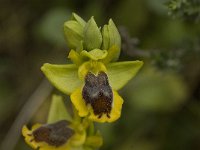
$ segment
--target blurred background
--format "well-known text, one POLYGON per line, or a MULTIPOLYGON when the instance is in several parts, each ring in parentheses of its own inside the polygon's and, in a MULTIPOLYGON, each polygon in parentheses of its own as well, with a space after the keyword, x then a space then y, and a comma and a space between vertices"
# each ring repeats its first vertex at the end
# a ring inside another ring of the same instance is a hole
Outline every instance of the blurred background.
MULTIPOLYGON (((69 51, 64 40, 63 31, 63 22, 71 18, 71 13, 75 12, 86 20, 94 16, 97 24, 101 26, 107 22, 109 18, 112 18, 118 27, 121 33, 123 45, 120 60, 143 60, 145 64, 135 78, 128 83, 128 85, 119 92, 124 98, 122 117, 116 122, 111 124, 97 124, 104 138, 104 144, 101 150, 200 150, 200 4, 199 0, 86 0, 31 0, 27 1, 23 0, 1 0, 0 3, 0 140, 1 150, 27 150, 31 149, 25 143, 21 135, 21 130, 22 124, 32 124, 36 122, 45 123, 50 103, 50 96, 51 92, 63 94, 52 88, 46 80, 40 70, 41 65, 46 62, 59 64, 67 62, 67 55, 69 51)), ((67 100, 66 103, 69 104, 69 97, 65 96, 67 100)))

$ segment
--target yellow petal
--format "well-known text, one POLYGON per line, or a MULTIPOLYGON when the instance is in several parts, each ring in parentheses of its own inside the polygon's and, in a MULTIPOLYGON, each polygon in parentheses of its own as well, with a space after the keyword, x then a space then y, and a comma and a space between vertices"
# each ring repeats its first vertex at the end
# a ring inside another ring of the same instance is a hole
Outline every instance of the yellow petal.
POLYGON ((88 118, 94 121, 103 123, 104 122, 112 122, 116 120, 121 116, 121 112, 123 101, 123 100, 116 91, 113 91, 113 104, 112 109, 110 114, 110 118, 108 118, 106 114, 104 114, 100 117, 102 118, 98 118, 98 115, 95 115, 91 106, 86 106, 86 104, 83 98, 82 97, 82 88, 78 88, 78 89, 74 91, 71 95, 71 100, 78 112, 79 116, 83 117, 88 115, 89 114, 88 118))
POLYGON ((108 118, 106 114, 104 114, 100 117, 102 118, 98 118, 98 116, 94 114, 92 108, 90 110, 91 114, 90 112, 89 119, 90 119, 94 121, 103 123, 104 122, 112 122, 117 120, 121 115, 122 103, 123 105, 123 100, 116 91, 113 91, 113 104, 112 109, 110 114, 110 118, 108 118))
MULTIPOLYGON (((25 142, 29 145, 34 149, 36 149, 41 145, 39 144, 38 143, 34 141, 34 138, 32 134, 32 130, 30 130, 26 127, 28 126, 23 126, 22 130, 22 134, 25 138, 25 142)), ((39 124, 37 124, 37 127, 39 127, 39 124)), ((37 129, 36 126, 33 128, 37 129)))
POLYGON ((70 58, 73 63, 79 66, 80 65, 83 63, 82 57, 78 54, 80 53, 78 53, 74 50, 72 49, 69 54, 68 57, 69 58, 70 58))
POLYGON ((34 124, 31 129, 33 131, 39 128, 40 126, 41 128, 41 124, 37 123, 38 124, 34 124))
POLYGON ((82 88, 79 88, 77 89, 72 93, 70 97, 72 102, 77 110, 80 117, 82 117, 87 116, 89 112, 85 102, 83 98, 82 97, 82 88))

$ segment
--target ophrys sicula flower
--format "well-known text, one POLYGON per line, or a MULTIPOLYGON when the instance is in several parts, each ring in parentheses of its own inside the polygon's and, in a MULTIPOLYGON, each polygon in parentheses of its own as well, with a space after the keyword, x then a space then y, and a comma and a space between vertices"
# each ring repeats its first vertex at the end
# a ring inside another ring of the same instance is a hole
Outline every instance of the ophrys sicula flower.
POLYGON ((73 139, 71 138, 74 134, 74 130, 68 127, 69 123, 65 120, 62 120, 52 124, 47 124, 41 125, 43 124, 35 124, 30 131, 26 126, 23 127, 22 132, 23 136, 25 137, 25 141, 34 149, 47 150, 55 150, 53 149, 62 150, 70 150, 71 144, 70 146, 70 141, 73 139))
POLYGON ((144 62, 140 61, 134 61, 116 62, 119 58, 121 46, 121 38, 116 26, 115 25, 111 18, 108 24, 103 26, 102 30, 97 25, 93 17, 87 22, 77 15, 73 13, 71 20, 64 23, 64 29, 66 40, 68 46, 71 50, 68 56, 74 64, 58 65, 48 64, 44 64, 41 69, 46 76, 53 85, 58 89, 66 94, 70 96, 72 102, 81 117, 87 117, 93 121, 102 122, 112 122, 116 120, 120 117, 123 100, 119 95, 117 91, 123 87, 131 78, 133 78, 144 62))
POLYGON ((108 50, 104 50, 96 49, 89 51, 82 51, 80 54, 73 50, 69 53, 69 57, 75 64, 58 65, 46 64, 43 65, 42 70, 51 83, 58 89, 66 94, 71 95, 71 100, 78 112, 81 117, 87 117, 93 121, 102 122, 112 122, 116 120, 120 117, 123 100, 119 95, 117 91, 123 87, 128 81, 134 77, 137 72, 141 67, 143 63, 142 61, 111 62, 115 55, 111 55, 116 51, 118 51, 118 47, 114 46, 108 50))

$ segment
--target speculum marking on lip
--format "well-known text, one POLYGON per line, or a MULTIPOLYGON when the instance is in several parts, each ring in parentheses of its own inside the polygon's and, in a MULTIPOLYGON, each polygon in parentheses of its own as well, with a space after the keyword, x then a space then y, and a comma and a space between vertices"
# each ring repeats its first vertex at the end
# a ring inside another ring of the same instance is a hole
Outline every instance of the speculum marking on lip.
POLYGON ((98 72, 100 73, 96 76, 92 73, 90 72, 86 75, 85 80, 85 84, 83 88, 82 94, 84 101, 85 99, 86 104, 90 104, 92 107, 95 115, 97 115, 99 119, 104 114, 106 114, 108 118, 110 118, 110 114, 112 107, 113 97, 113 93, 111 88, 109 84, 107 74, 104 72, 98 72))
POLYGON ((38 142, 45 142, 52 146, 53 146, 57 147, 62 145, 66 143, 69 138, 74 134, 74 131, 71 129, 67 127, 68 123, 66 120, 62 120, 57 122, 56 123, 44 125, 40 127, 34 131, 33 132, 33 136, 35 141, 38 142))

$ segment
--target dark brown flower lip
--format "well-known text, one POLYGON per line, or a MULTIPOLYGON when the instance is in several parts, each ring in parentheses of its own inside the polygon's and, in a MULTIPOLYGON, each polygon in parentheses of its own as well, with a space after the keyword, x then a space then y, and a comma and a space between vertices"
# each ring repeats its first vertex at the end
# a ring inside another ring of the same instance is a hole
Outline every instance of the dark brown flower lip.
POLYGON ((35 130, 34 130, 32 134, 34 138, 33 140, 37 142, 45 142, 50 145, 53 146, 57 147, 61 146, 66 143, 71 136, 73 136, 74 132, 71 128, 68 127, 69 123, 69 122, 65 120, 60 120, 62 121, 54 122, 56 123, 42 125, 42 126, 35 130))
POLYGON ((92 107, 95 115, 97 115, 99 119, 104 114, 106 114, 109 119, 110 117, 109 113, 110 114, 112 107, 113 97, 113 93, 110 85, 109 84, 108 78, 106 73, 101 71, 101 73, 100 71, 96 77, 93 73, 89 72, 88 73, 85 78, 85 84, 83 88, 82 94, 84 101, 85 99, 86 104, 91 104, 92 107))

